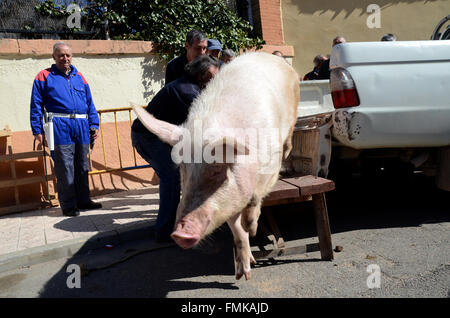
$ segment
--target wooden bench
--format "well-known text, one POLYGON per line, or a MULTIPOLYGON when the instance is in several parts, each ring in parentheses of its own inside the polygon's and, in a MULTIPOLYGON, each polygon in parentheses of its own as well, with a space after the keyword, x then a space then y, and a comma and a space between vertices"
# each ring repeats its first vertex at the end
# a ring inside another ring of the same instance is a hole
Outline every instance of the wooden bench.
POLYGON ((271 192, 265 199, 262 206, 265 207, 263 214, 265 214, 269 228, 266 227, 263 222, 260 222, 260 228, 272 242, 274 246, 274 250, 266 250, 260 246, 260 251, 256 251, 252 252, 255 259, 272 259, 278 256, 287 255, 299 254, 321 250, 321 260, 333 261, 333 253, 331 235, 328 215, 325 197, 325 192, 333 190, 335 186, 333 181, 310 175, 304 176, 283 178, 277 181, 271 192), (319 242, 318 244, 308 244, 304 246, 300 246, 285 248, 285 242, 275 221, 270 207, 283 204, 303 202, 312 200, 314 208, 315 219, 319 242))

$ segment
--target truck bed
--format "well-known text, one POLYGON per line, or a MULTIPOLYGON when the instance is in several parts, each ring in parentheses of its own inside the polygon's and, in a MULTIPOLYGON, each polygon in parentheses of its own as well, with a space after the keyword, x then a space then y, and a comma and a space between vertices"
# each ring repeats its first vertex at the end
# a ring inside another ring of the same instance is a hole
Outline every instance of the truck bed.
POLYGON ((344 43, 333 48, 330 65, 332 69, 339 67, 344 68, 352 75, 360 100, 360 106, 339 109, 335 111, 332 131, 335 138, 342 144, 357 149, 404 147, 438 147, 450 145, 450 41, 403 41, 401 42, 372 42, 344 43))

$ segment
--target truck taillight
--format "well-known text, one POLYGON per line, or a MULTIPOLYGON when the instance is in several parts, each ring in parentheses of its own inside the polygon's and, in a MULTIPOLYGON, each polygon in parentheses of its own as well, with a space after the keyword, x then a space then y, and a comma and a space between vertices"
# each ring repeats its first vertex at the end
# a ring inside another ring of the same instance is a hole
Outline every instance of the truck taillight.
POLYGON ((353 80, 349 72, 342 68, 338 68, 331 70, 330 79, 330 86, 333 103, 335 108, 343 108, 356 106, 360 105, 360 102, 357 90, 353 80))

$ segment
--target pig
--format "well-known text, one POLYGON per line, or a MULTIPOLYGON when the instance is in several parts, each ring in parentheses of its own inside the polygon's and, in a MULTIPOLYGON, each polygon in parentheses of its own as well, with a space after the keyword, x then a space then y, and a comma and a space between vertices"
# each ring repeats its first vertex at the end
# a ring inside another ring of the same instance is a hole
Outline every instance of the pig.
POLYGON ((176 150, 188 155, 179 163, 181 178, 182 196, 177 211, 175 228, 171 236, 180 247, 187 249, 194 247, 205 237, 226 222, 232 231, 235 247, 235 272, 237 281, 244 275, 246 280, 250 279, 251 263, 256 263, 250 249, 249 236, 255 236, 263 200, 278 179, 282 161, 287 158, 292 148, 291 140, 297 117, 297 107, 300 97, 298 74, 283 58, 263 52, 245 53, 222 67, 218 75, 213 78, 192 104, 186 122, 179 126, 158 120, 142 108, 134 107, 136 114, 147 129, 156 135, 163 141, 173 146, 172 159, 176 150), (209 153, 216 159, 212 161, 202 157, 198 160, 189 160, 198 148, 203 156, 209 153), (199 138, 195 137, 198 124, 201 123, 203 135, 199 138), (266 161, 259 158, 263 152, 266 156, 266 161), (249 134, 257 130, 259 138, 255 138, 255 134, 249 134), (238 160, 249 157, 254 160, 238 160), (267 138, 274 134, 276 138, 267 138))

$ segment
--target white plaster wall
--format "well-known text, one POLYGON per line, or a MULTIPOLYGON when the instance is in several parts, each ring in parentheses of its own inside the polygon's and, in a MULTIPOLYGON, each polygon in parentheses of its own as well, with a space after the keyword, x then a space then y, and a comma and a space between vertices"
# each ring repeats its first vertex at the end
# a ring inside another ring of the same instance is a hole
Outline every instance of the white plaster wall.
MULTIPOLYGON (((166 63, 161 61, 154 55, 97 55, 95 56, 74 56, 72 63, 84 76, 89 83, 96 108, 101 109, 127 107, 133 104, 146 105, 159 90, 163 86, 166 63)), ((21 57, 12 55, 10 56, 0 56, 0 130, 8 124, 12 131, 21 131, 30 130, 29 111, 32 86, 35 76, 42 70, 51 66, 54 62, 52 58, 21 57)), ((129 120, 128 112, 118 116, 119 121, 129 120)), ((104 116, 102 121, 106 122, 114 120, 112 115, 104 116)))

